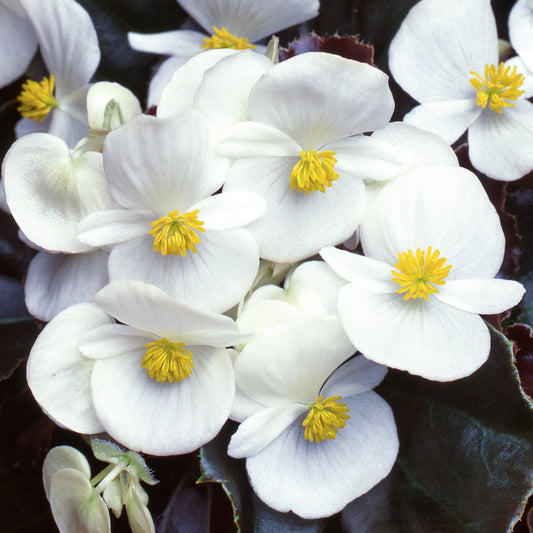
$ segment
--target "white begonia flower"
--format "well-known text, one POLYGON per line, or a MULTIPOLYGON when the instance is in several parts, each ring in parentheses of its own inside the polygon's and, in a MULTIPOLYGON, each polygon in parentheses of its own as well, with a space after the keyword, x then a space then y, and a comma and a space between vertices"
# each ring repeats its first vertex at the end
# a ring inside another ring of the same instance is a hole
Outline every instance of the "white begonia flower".
POLYGON ((498 42, 495 22, 489 0, 422 0, 411 9, 390 45, 389 64, 393 76, 403 89, 421 103, 403 118, 406 122, 438 134, 451 144, 468 129, 469 156, 475 168, 492 178, 507 181, 519 179, 533 168, 533 108, 522 88, 524 77, 514 66, 498 63, 498 42))
POLYGON ((132 279, 154 284, 173 296, 192 305, 219 312, 226 311, 242 299, 254 280, 259 264, 258 245, 244 226, 264 214, 264 202, 257 195, 246 193, 212 195, 220 187, 223 177, 213 173, 213 158, 209 127, 198 113, 192 110, 164 119, 141 115, 108 134, 104 146, 104 166, 112 194, 123 209, 104 211, 89 215, 79 225, 79 239, 95 246, 114 245, 109 258, 109 275, 111 280, 132 279))
POLYGON ((249 122, 242 122, 228 128, 218 146, 219 153, 238 159, 232 166, 223 191, 250 191, 260 195, 267 201, 267 212, 262 218, 250 225, 250 230, 260 245, 260 257, 278 262, 294 262, 313 255, 324 245, 341 243, 352 235, 363 216, 365 204, 364 178, 373 178, 360 171, 359 164, 374 150, 377 167, 381 158, 380 143, 373 149, 373 139, 358 134, 384 127, 389 121, 394 105, 385 74, 368 65, 321 52, 313 52, 299 55, 273 66, 252 88, 248 102, 249 122))
POLYGON ((88 14, 75 0, 56 0, 52 2, 37 0, 20 0, 37 37, 40 51, 49 75, 40 81, 28 80, 23 86, 23 90, 18 99, 20 104, 18 110, 24 118, 16 126, 17 137, 33 132, 48 132, 62 139, 71 147, 87 134, 88 126, 86 106, 86 98, 89 82, 100 62, 100 52, 96 32, 88 14))
POLYGON ((98 308, 90 304, 78 304, 57 315, 41 332, 31 351, 27 369, 28 384, 37 401, 48 415, 60 425, 81 433, 98 433, 104 431, 128 448, 156 455, 171 455, 188 453, 209 441, 216 435, 228 417, 232 406, 235 388, 233 366, 225 347, 245 341, 245 337, 230 318, 191 307, 175 300, 156 287, 134 281, 114 281, 96 294, 95 299, 98 308), (109 315, 121 322, 116 324, 109 315))
POLYGON ((382 381, 387 369, 360 356, 341 365, 354 350, 345 339, 337 318, 325 319, 309 318, 296 322, 278 324, 269 330, 259 333, 244 349, 235 364, 237 395, 240 399, 242 422, 230 442, 228 453, 234 457, 246 457, 246 467, 251 484, 260 499, 272 508, 282 512, 292 511, 305 519, 329 516, 339 511, 350 501, 368 491, 389 473, 397 457, 398 441, 393 414, 387 403, 371 390, 382 381))
POLYGON ((262 53, 266 47, 252 44, 279 31, 315 17, 318 13, 319 0, 271 0, 267 2, 260 0, 177 0, 181 7, 204 28, 209 37, 202 33, 191 30, 169 31, 157 34, 143 34, 128 32, 128 39, 132 48, 141 51, 172 56, 162 63, 153 77, 149 88, 148 105, 157 104, 162 90, 171 79, 173 73, 191 57, 205 50, 227 48, 242 50, 253 49, 262 53))
POLYGON ((19 0, 0 0, 0 48, 2 51, 0 58, 0 87, 3 87, 13 82, 25 72, 30 62, 37 50, 37 40, 32 27, 27 18, 24 10, 19 0))
POLYGON ((374 361, 437 381, 450 381, 467 376, 479 368, 487 359, 490 349, 490 336, 488 328, 479 314, 498 314, 517 304, 524 293, 523 285, 514 281, 495 279, 504 255, 505 242, 498 215, 475 175, 460 167, 439 167, 419 166, 408 171, 380 191, 361 226, 361 241, 365 257, 330 247, 319 252, 334 270, 350 282, 339 291, 338 308, 345 331, 358 350, 374 361))

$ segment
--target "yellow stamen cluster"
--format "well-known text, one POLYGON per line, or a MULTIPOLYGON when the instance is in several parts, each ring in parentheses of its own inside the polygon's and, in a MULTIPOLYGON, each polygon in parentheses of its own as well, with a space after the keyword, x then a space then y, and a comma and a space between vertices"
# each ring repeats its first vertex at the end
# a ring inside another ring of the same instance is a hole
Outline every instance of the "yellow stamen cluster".
POLYGON ((22 90, 17 99, 20 105, 17 107, 17 111, 24 117, 33 120, 38 123, 42 122, 46 117, 52 108, 58 105, 53 95, 55 82, 52 74, 49 78, 45 77, 39 82, 28 79, 22 86, 22 90))
POLYGON ((344 428, 346 420, 351 417, 347 414, 350 409, 346 407, 346 403, 338 403, 342 396, 329 397, 324 400, 321 394, 315 403, 311 406, 307 415, 302 424, 305 428, 304 436, 306 440, 320 442, 326 439, 335 439, 339 428, 344 428))
POLYGON ((154 238, 153 250, 161 252, 164 256, 172 254, 176 256, 180 255, 185 256, 189 250, 196 254, 196 244, 200 243, 200 238, 196 232, 206 232, 201 226, 205 223, 197 219, 198 210, 179 215, 179 211, 168 212, 168 216, 164 216, 152 222, 152 228, 149 232, 154 238))
POLYGON ((299 193, 303 191, 307 194, 313 191, 318 191, 325 192, 325 187, 331 187, 333 181, 335 181, 340 175, 334 170, 334 166, 337 161, 334 151, 326 151, 318 152, 314 150, 308 151, 301 151, 300 154, 301 159, 294 167, 290 175, 290 189, 297 189, 299 193))
POLYGON ((416 255, 410 250, 398 254, 398 262, 394 266, 398 271, 390 271, 393 275, 392 281, 397 282, 400 286, 396 293, 402 294, 405 293, 403 299, 408 300, 411 298, 423 298, 428 301, 428 295, 440 292, 434 285, 443 285, 452 265, 444 266, 446 262, 446 258, 439 258, 440 253, 438 249, 433 252, 430 246, 425 252, 417 248, 416 255))
POLYGON ((159 340, 145 345, 146 353, 142 360, 141 366, 146 368, 148 376, 155 379, 162 384, 166 381, 173 382, 177 382, 184 379, 190 375, 194 366, 192 359, 193 355, 191 352, 185 349, 185 343, 177 342, 172 342, 165 338, 159 340))
POLYGON ((502 108, 514 106, 514 101, 526 91, 518 90, 524 81, 524 76, 516 71, 516 66, 511 69, 509 65, 506 69, 502 61, 496 69, 495 65, 485 65, 484 78, 480 75, 473 71, 469 72, 476 77, 470 79, 471 86, 477 91, 477 105, 484 109, 489 103, 489 108, 502 114, 502 108))
POLYGON ((237 37, 229 33, 225 27, 219 29, 213 25, 214 34, 210 37, 204 38, 201 48, 210 49, 232 48, 238 50, 253 49, 257 47, 253 44, 249 43, 247 38, 237 37))

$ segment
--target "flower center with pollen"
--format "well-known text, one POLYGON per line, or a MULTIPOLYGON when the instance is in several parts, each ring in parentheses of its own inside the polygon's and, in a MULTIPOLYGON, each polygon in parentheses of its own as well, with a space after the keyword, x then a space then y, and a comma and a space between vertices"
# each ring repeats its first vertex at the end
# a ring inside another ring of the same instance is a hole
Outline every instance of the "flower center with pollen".
POLYGON ((305 428, 304 436, 306 440, 320 442, 326 439, 335 439, 337 434, 338 428, 344 428, 346 420, 351 417, 347 414, 350 409, 346 407, 346 403, 338 403, 342 396, 329 397, 324 400, 321 394, 315 403, 311 405, 308 413, 302 424, 305 428))
POLYGON ((452 265, 444 266, 446 262, 446 258, 439 258, 440 253, 438 249, 433 252, 430 246, 425 252, 417 248, 416 255, 410 250, 398 254, 398 262, 394 265, 398 272, 393 270, 391 272, 393 275, 392 281, 396 282, 401 286, 396 292, 400 294, 406 293, 402 299, 407 300, 413 298, 423 298, 428 301, 428 295, 440 292, 434 285, 444 285, 446 276, 447 277, 452 265))
POLYGON ((52 108, 59 106, 53 95, 55 82, 52 74, 49 78, 45 77, 39 82, 28 80, 22 85, 22 90, 16 100, 20 103, 16 110, 24 117, 33 120, 37 123, 42 122, 46 117, 52 108))
POLYGON ((192 359, 193 355, 191 352, 185 349, 185 343, 179 342, 172 342, 165 338, 159 340, 145 345, 146 353, 141 362, 141 366, 146 368, 148 376, 152 377, 162 384, 166 381, 173 382, 177 382, 184 379, 190 375, 194 366, 192 359))
POLYGON ((196 254, 196 244, 200 243, 200 238, 196 232, 206 232, 201 226, 205 223, 197 219, 198 209, 191 212, 179 215, 179 211, 168 212, 168 216, 164 216, 155 221, 151 222, 152 229, 148 233, 154 237, 153 250, 161 252, 164 256, 172 254, 176 256, 180 255, 185 256, 189 250, 196 254))
POLYGON ((214 34, 210 37, 204 38, 201 48, 208 49, 215 49, 230 48, 238 50, 252 49, 256 48, 256 45, 249 43, 247 38, 237 37, 229 33, 225 27, 219 29, 213 25, 214 34))
POLYGON ((488 103, 491 109, 501 114, 504 107, 510 107, 516 105, 512 103, 526 91, 518 89, 524 83, 524 76, 516 71, 516 66, 511 70, 511 66, 505 67, 503 61, 496 69, 495 65, 485 65, 485 78, 473 71, 469 72, 476 77, 470 79, 471 86, 477 91, 477 105, 485 109, 488 103))
POLYGON ((300 161, 294 166, 290 176, 290 189, 297 189, 299 193, 303 191, 307 194, 313 191, 318 191, 325 192, 325 187, 331 187, 333 181, 335 181, 340 175, 334 170, 334 166, 337 161, 334 151, 326 151, 318 152, 314 150, 300 152, 300 161))

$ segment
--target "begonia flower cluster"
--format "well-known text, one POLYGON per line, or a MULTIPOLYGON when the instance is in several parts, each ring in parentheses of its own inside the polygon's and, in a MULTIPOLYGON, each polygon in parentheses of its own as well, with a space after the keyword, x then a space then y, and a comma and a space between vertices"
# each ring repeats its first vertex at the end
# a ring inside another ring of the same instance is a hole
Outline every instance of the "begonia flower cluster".
MULTIPOLYGON (((38 46, 48 74, 41 80, 27 80, 20 96, 18 138, 3 160, 2 179, 7 205, 25 241, 38 250, 30 266, 25 285, 27 307, 34 316, 48 322, 32 348, 27 367, 27 382, 38 404, 59 426, 87 435, 104 433, 131 451, 166 456, 190 453, 212 440, 229 419, 240 423, 228 446, 228 456, 245 459, 249 480, 258 497, 274 509, 308 518, 329 517, 385 479, 394 466, 400 445, 392 409, 375 390, 391 368, 441 382, 465 378, 485 364, 490 352, 489 329, 481 316, 501 313, 519 303, 525 291, 519 282, 497 277, 504 256, 505 240, 499 217, 475 173, 460 166, 451 145, 468 129, 469 154, 474 168, 494 179, 515 180, 533 170, 533 108, 532 103, 533 39, 522 26, 525 17, 533 21, 532 2, 520 0, 511 14, 511 39, 520 57, 499 64, 496 27, 489 0, 421 0, 408 14, 390 47, 390 71, 398 83, 420 103, 400 122, 390 122, 395 108, 388 75, 373 65, 319 51, 303 53, 280 62, 273 33, 317 16, 319 1, 177 0, 208 34, 186 29, 155 35, 129 34, 132 48, 169 55, 151 79, 148 105, 157 107, 149 116, 129 89, 110 82, 90 83, 101 55, 89 14, 73 0, 0 2, 26 35, 23 47, 11 49, 0 69, 0 83, 9 83, 38 46)), ((95 491, 86 459, 66 449, 54 453, 68 464, 48 473, 47 491, 61 531, 74 531, 70 513, 92 497, 89 520, 109 529, 107 508, 133 507, 132 514, 153 529, 138 473, 117 469, 118 504, 95 491), (59 492, 73 486, 74 500, 63 501, 59 492)), ((108 462, 122 465, 123 450, 116 448, 108 462)))

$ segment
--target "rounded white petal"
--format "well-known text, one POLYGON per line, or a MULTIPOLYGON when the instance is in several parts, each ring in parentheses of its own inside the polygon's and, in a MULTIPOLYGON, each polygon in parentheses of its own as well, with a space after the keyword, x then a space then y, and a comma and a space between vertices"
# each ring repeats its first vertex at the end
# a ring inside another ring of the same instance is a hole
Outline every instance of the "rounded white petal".
POLYGON ((48 127, 44 130, 50 134, 63 139, 70 148, 74 148, 80 140, 88 135, 88 123, 86 115, 86 95, 87 91, 85 88, 80 94, 76 94, 74 99, 60 108, 53 109, 50 113, 51 120, 48 127))
POLYGON ((47 499, 50 499, 50 491, 52 479, 55 473, 64 468, 70 468, 78 470, 89 480, 91 476, 90 466, 84 455, 76 449, 70 446, 58 446, 51 449, 48 453, 43 463, 43 483, 47 499))
POLYGON ((514 107, 504 108, 501 114, 487 108, 470 128, 468 138, 470 160, 475 168, 492 178, 504 181, 512 181, 522 177, 533 169, 533 152, 531 148, 533 141, 533 104, 526 100, 518 100, 514 107))
POLYGON ((482 73, 486 64, 496 64, 498 57, 498 46, 496 26, 489 0, 422 0, 413 7, 405 18, 389 49, 389 67, 395 79, 413 98, 422 103, 455 100, 469 97, 474 91, 470 83, 471 70, 482 73))
POLYGON ((255 42, 276 32, 314 17, 318 14, 319 0, 270 0, 267 4, 262 0, 205 0, 200 2, 196 0, 180 0, 180 4, 208 33, 212 33, 212 26, 224 27, 235 36, 248 38, 251 42, 255 42))
POLYGON ((191 30, 174 30, 159 33, 147 34, 132 32, 128 32, 127 36, 129 44, 133 49, 144 52, 164 55, 190 57, 203 50, 199 47, 203 42, 205 35, 199 32, 191 30))
POLYGON ((89 253, 68 255, 62 254, 49 254, 45 252, 41 252, 34 257, 28 270, 25 283, 25 302, 29 312, 40 320, 49 321, 60 312, 72 305, 91 301, 94 294, 108 282, 107 264, 109 254, 100 249, 89 253))
POLYGON ((533 40, 532 36, 533 20, 533 8, 529 0, 518 0, 511 10, 509 17, 509 30, 510 40, 513 47, 520 56, 523 61, 528 65, 529 70, 533 70, 533 40))
POLYGON ((153 252, 153 240, 150 235, 115 246, 110 255, 109 264, 110 280, 130 279, 142 281, 158 286, 173 297, 191 305, 217 312, 224 312, 240 302, 254 281, 259 266, 259 252, 256 242, 247 230, 243 229, 201 232, 201 241, 197 246, 197 253, 188 252, 185 257, 170 255, 164 256, 159 252, 153 252))
POLYGON ((210 172, 213 158, 210 137, 209 126, 199 114, 191 110, 165 119, 142 115, 136 117, 123 126, 109 133, 104 144, 104 167, 110 183, 111 190, 117 201, 127 208, 148 210, 163 215, 175 210, 182 211, 214 192, 221 186, 224 176, 212 176, 210 172))
MULTIPOLYGON (((242 340, 235 323, 229 317, 195 308, 174 299, 157 287, 136 281, 126 280, 112 282, 98 293, 95 297, 95 303, 107 313, 113 316, 118 320, 142 332, 150 332, 162 337, 166 337, 172 340, 179 340, 188 344, 205 344, 217 347, 225 347, 242 340)), ((110 335, 114 332, 109 331, 110 335)))
POLYGON ((116 357, 96 361, 92 377, 92 388, 95 408, 107 432, 120 443, 131 449, 155 455, 172 455, 188 453, 214 438, 229 415, 234 394, 234 380, 231 360, 224 349, 196 346, 190 346, 194 364, 193 373, 183 380, 176 383, 160 383, 147 375, 145 368, 140 366, 145 350, 140 350, 116 357))
POLYGON ((37 49, 37 40, 32 27, 23 12, 19 13, 12 10, 7 6, 2 3, 0 6, 0 45, 2 52, 0 59, 0 87, 4 87, 14 81, 25 72, 29 64, 37 49))
POLYGON ((304 439, 304 430, 301 416, 272 443, 256 456, 247 459, 246 465, 251 484, 258 496, 269 506, 281 512, 292 511, 302 517, 311 519, 329 516, 341 510, 348 503, 366 492, 388 475, 396 459, 399 445, 393 414, 388 404, 374 392, 366 393, 343 399, 350 410, 350 417, 339 431, 335 439, 322 442, 310 442, 304 439))
MULTIPOLYGON (((158 106, 158 103, 165 88, 170 82, 174 73, 184 65, 188 61, 189 57, 177 56, 171 56, 171 57, 163 61, 157 68, 150 81, 147 99, 147 106, 158 106)), ((184 105, 179 109, 181 110, 190 108, 184 105)), ((162 117, 159 113, 157 108, 156 115, 162 117)))
POLYGON ((465 131, 481 114, 482 108, 477 105, 477 101, 474 94, 473 97, 465 99, 440 102, 430 102, 417 106, 404 116, 404 121, 409 124, 437 135, 450 144, 456 141, 465 131))
POLYGON ((118 126, 142 112, 138 99, 130 90, 117 83, 105 82, 98 82, 89 89, 87 96, 87 109, 89 126, 96 129, 107 128, 111 129, 118 126), (118 106, 118 116, 121 119, 116 123, 106 124, 106 108, 111 101, 115 101, 118 106))
POLYGON ((41 54, 50 73, 54 75, 56 84, 56 100, 60 101, 74 91, 87 85, 98 65, 100 60, 100 53, 97 35, 89 14, 77 2, 70 0, 56 0, 52 2, 44 2, 40 0, 20 0, 33 26, 38 39, 41 54))
POLYGON ((253 158, 238 160, 233 164, 223 191, 251 191, 261 196, 267 203, 266 213, 257 221, 252 223, 248 228, 258 242, 262 258, 278 262, 295 262, 315 254, 324 246, 339 244, 352 235, 363 216, 365 205, 365 191, 363 181, 342 175, 324 192, 314 191, 309 194, 290 189, 290 174, 298 158, 253 158))
POLYGON ((94 152, 78 154, 71 153, 66 144, 60 139, 52 135, 35 133, 20 139, 14 143, 5 158, 2 171, 7 202, 15 219, 26 236, 37 245, 48 250, 77 253, 89 250, 91 246, 83 244, 77 239, 77 224, 87 213, 114 206, 102 168, 102 159, 101 154, 94 152))
POLYGON ((418 248, 424 251, 429 247, 440 250, 440 257, 445 257, 452 266, 447 279, 478 278, 493 278, 498 271, 503 258, 505 242, 498 215, 478 179, 472 172, 460 167, 449 166, 443 167, 418 166, 410 169, 383 188, 375 198, 361 226, 361 242, 366 255, 393 266, 398 260, 398 254, 410 249, 415 253, 418 248))
POLYGON ((89 480, 77 469, 67 468, 56 473, 52 479, 50 497, 50 504, 54 518, 61 532, 100 533, 110 533, 111 529, 108 509, 104 501, 94 490, 89 480))
POLYGON ((490 349, 490 338, 488 329, 479 315, 466 312, 447 305, 432 297, 428 302, 423 299, 405 301, 399 294, 379 294, 364 289, 353 284, 349 284, 341 289, 339 295, 339 311, 346 334, 361 353, 369 359, 384 365, 437 381, 449 381, 466 377, 479 368, 487 360, 490 349))
POLYGON ((516 281, 499 279, 467 279, 463 280, 451 280, 441 287, 435 297, 444 303, 465 311, 482 314, 498 314, 518 304, 522 298, 525 292, 524 286, 516 281))
POLYGON ((28 384, 35 398, 45 412, 59 425, 80 433, 98 433, 103 431, 103 427, 95 412, 91 395, 90 380, 94 362, 82 356, 78 348, 81 338, 92 329, 112 321, 107 315, 90 304, 78 304, 57 315, 42 331, 34 344, 28 360, 27 375, 28 384))
POLYGON ((388 123, 394 107, 392 95, 388 86, 388 77, 377 69, 369 65, 322 52, 311 52, 295 56, 272 67, 255 85, 250 93, 249 112, 252 120, 266 123, 274 126, 289 135, 305 150, 318 149, 327 143, 352 135, 382 128, 388 123), (343 80, 342 84, 337 83, 339 79, 343 80))

